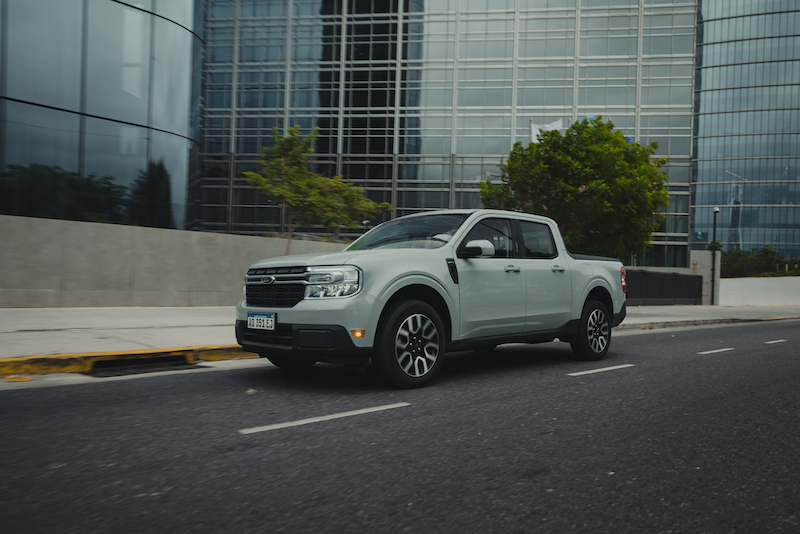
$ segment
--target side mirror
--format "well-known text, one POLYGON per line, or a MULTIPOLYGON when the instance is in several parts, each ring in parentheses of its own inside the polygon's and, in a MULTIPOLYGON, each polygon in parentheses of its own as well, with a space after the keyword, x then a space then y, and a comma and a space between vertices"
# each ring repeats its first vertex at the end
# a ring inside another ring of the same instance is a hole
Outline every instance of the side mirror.
POLYGON ((458 250, 457 257, 464 259, 479 257, 493 257, 495 254, 495 247, 489 240, 472 240, 458 250))

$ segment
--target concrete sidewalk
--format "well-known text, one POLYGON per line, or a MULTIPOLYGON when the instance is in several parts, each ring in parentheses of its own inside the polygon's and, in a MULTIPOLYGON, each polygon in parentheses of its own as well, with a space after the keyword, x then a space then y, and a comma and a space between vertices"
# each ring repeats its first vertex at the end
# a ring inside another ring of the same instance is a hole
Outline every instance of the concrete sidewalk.
MULTIPOLYGON (((90 372, 97 361, 174 357, 183 357, 190 365, 200 360, 214 361, 224 359, 258 357, 254 354, 243 352, 236 343, 234 331, 235 307, 153 307, 149 308, 122 307, 118 308, 0 308, 0 376, 70 372, 90 372)), ((627 318, 615 331, 694 326, 792 318, 800 318, 800 306, 644 306, 628 308, 627 318)))

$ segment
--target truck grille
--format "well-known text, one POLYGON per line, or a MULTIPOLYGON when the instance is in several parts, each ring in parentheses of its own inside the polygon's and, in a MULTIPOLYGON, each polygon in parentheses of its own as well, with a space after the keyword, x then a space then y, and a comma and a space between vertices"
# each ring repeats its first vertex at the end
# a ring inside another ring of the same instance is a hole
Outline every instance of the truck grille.
POLYGON ((272 307, 293 307, 304 298, 305 290, 306 285, 296 284, 282 284, 264 285, 248 284, 246 287, 246 294, 247 304, 251 306, 272 307))
POLYGON ((293 307, 304 298, 306 285, 304 282, 306 267, 282 267, 278 268, 269 268, 249 269, 246 278, 246 303, 251 306, 284 308, 293 307), (261 282, 264 277, 272 278, 273 282, 266 284, 261 282))

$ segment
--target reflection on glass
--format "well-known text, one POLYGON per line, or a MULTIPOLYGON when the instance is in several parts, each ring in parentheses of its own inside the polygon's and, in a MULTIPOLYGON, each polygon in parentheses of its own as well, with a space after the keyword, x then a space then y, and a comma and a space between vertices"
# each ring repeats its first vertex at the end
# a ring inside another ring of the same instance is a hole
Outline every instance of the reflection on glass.
POLYGON ((118 185, 110 178, 91 175, 84 177, 56 166, 33 164, 28 166, 10 165, 0 181, 0 213, 7 215, 26 216, 96 222, 118 223, 125 222, 125 198, 126 188, 118 185))
POLYGON ((6 80, 8 96, 19 99, 75 111, 80 111, 80 65, 82 35, 81 0, 26 0, 20 1, 4 2, 8 10, 8 20, 6 27, 8 31, 7 70, 6 80))
POLYGON ((128 216, 132 224, 151 227, 174 228, 171 199, 170 176, 163 163, 149 161, 146 170, 141 171, 131 187, 128 205, 128 216))
POLYGON ((88 34, 86 104, 88 113, 143 125, 147 125, 147 96, 149 83, 150 29, 150 16, 143 12, 118 3, 101 0, 93 0, 89 5, 89 29, 88 34))
POLYGON ((85 130, 84 159, 84 168, 86 173, 101 176, 112 176, 119 185, 128 186, 134 181, 140 170, 145 167, 147 159, 147 130, 145 129, 106 120, 87 118, 85 130))
POLYGON ((6 164, 27 166, 33 164, 56 166, 69 171, 78 171, 79 138, 80 121, 77 115, 41 107, 6 101, 6 116, 4 137, 6 164))
POLYGON ((151 159, 163 166, 167 175, 171 177, 169 182, 170 188, 171 209, 174 219, 175 228, 184 228, 184 224, 187 201, 187 180, 190 142, 183 138, 162 132, 154 131, 153 136, 151 159))
POLYGON ((34 164, 28 166, 10 165, 0 181, 0 213, 8 215, 27 216, 94 222, 132 224, 151 227, 174 228, 170 188, 171 184, 170 176, 163 163, 150 161, 146 168, 140 171, 130 187, 118 184, 112 176, 82 175, 53 166, 34 164))
POLYGON ((155 4, 156 13, 187 28, 192 28, 194 15, 194 0, 158 0, 155 4))
POLYGON ((157 18, 154 25, 156 29, 152 113, 153 120, 152 127, 183 135, 188 137, 189 109, 187 98, 191 90, 191 62, 185 60, 192 55, 192 35, 173 23, 157 18))
MULTIPOLYGON (((29 101, 31 105, 4 99, 0 157, 0 212, 6 214, 167 227, 183 226, 185 217, 191 140, 179 136, 155 131, 154 127, 188 136, 191 101, 199 92, 192 92, 193 45, 200 42, 188 30, 193 24, 195 0, 158 0, 159 13, 186 26, 182 26, 148 12, 157 4, 152 0, 127 0, 120 2, 105 0, 2 0, 2 27, 9 30, 2 38, 5 71, 1 73, 3 96, 29 101), (157 97, 150 103, 151 91, 157 97)), ((194 102, 195 118, 199 112, 199 102, 194 102)), ((199 166, 195 149, 193 167, 199 166)))

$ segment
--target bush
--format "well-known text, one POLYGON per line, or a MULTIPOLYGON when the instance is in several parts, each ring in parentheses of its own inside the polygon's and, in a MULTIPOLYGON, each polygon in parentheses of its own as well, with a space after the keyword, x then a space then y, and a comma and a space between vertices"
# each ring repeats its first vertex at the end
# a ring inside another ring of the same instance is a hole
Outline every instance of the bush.
POLYGON ((721 278, 728 278, 760 276, 783 276, 800 274, 800 271, 793 270, 798 261, 794 256, 785 257, 768 244, 759 249, 754 248, 749 253, 736 248, 722 252, 721 265, 721 278), (787 272, 784 270, 787 263, 791 271, 787 272))

